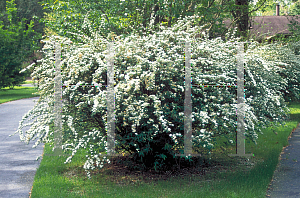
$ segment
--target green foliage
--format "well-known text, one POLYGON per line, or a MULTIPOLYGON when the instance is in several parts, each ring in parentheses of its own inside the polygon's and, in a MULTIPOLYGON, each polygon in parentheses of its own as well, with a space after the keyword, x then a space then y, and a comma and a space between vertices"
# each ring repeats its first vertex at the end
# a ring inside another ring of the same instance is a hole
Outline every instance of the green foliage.
POLYGON ((291 6, 290 13, 289 15, 300 15, 300 2, 295 2, 293 6, 291 6))
MULTIPOLYGON (((34 41, 33 41, 35 45, 39 46, 40 50, 42 45, 40 42, 41 38, 42 39, 39 35, 43 34, 44 30, 43 30, 45 26, 43 22, 44 12, 48 11, 43 9, 41 5, 39 5, 39 0, 29 0, 31 1, 23 0, 15 0, 16 8, 17 8, 16 13, 16 21, 14 22, 20 22, 24 23, 25 29, 26 30, 28 30, 28 26, 29 26, 31 21, 35 22, 32 28, 36 35, 32 35, 34 36, 34 41), (26 19, 23 22, 22 19, 26 19)), ((26 66, 40 58, 39 54, 35 49, 34 53, 32 50, 27 49, 23 51, 25 51, 31 52, 26 55, 26 56, 22 64, 22 68, 26 67, 26 66)), ((6 2, 5 0, 1 2, 0 3, 0 10, 3 14, 3 15, 0 19, 3 23, 4 27, 8 26, 9 24, 8 17, 6 13, 5 12, 6 2)))
POLYGON ((125 1, 113 0, 109 1, 99 0, 69 0, 67 1, 43 2, 44 9, 52 10, 53 13, 48 13, 45 21, 48 33, 68 37, 74 42, 80 42, 77 37, 69 33, 79 30, 90 36, 89 28, 82 26, 85 14, 90 13, 88 18, 91 22, 93 29, 99 31, 100 35, 106 38, 111 34, 127 36, 133 33, 138 34, 142 36, 159 30, 160 26, 166 27, 170 27, 175 24, 179 19, 196 14, 204 16, 196 20, 194 25, 201 26, 205 25, 209 30, 209 34, 210 38, 215 38, 221 35, 224 36, 227 30, 222 22, 223 18, 229 18, 231 13, 234 9, 234 1, 230 1, 226 2, 222 1, 199 0, 195 1, 189 0, 181 0, 177 1, 171 0, 164 1, 160 0, 138 1, 125 1))
POLYGON ((6 12, 8 23, 7 25, 4 25, 3 21, 0 21, 0 84, 0 89, 8 86, 12 89, 15 85, 19 84, 25 80, 25 76, 29 74, 25 73, 21 74, 19 72, 22 68, 22 63, 26 58, 35 49, 35 41, 37 36, 34 32, 33 28, 34 24, 32 20, 27 28, 26 26, 24 17, 20 22, 17 16, 17 11, 16 4, 14 4, 14 0, 10 1, 7 1, 6 12))

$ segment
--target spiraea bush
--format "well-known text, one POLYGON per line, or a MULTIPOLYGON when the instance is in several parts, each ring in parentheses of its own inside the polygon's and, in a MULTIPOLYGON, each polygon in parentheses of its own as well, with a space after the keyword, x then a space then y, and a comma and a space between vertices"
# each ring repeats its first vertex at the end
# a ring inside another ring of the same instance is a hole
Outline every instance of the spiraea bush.
MULTIPOLYGON (((192 87, 193 148, 202 148, 213 149, 212 139, 218 136, 226 136, 228 143, 234 144, 236 131, 236 86, 237 44, 240 40, 227 35, 226 42, 219 38, 209 40, 204 31, 201 37, 195 37, 202 29, 190 26, 196 16, 182 19, 170 29, 162 27, 160 31, 150 35, 140 36, 132 34, 125 38, 114 37, 115 103, 115 118, 116 152, 127 152, 143 167, 160 170, 172 167, 176 153, 183 153, 184 132, 185 60, 184 45, 186 41, 191 42, 192 84, 224 84, 233 86, 213 87, 192 87)), ((54 124, 54 72, 53 41, 62 43, 62 83, 76 85, 63 88, 63 102, 62 112, 64 132, 63 149, 72 151, 72 156, 67 159, 65 163, 71 162, 72 158, 80 148, 88 149, 87 158, 84 166, 89 176, 89 170, 103 167, 104 163, 109 162, 109 157, 100 156, 108 151, 106 139, 107 133, 107 95, 105 86, 92 87, 83 85, 107 84, 107 63, 105 58, 108 52, 107 45, 112 41, 95 32, 89 36, 78 33, 74 33, 83 43, 71 43, 69 39, 56 36, 49 37, 43 49, 45 56, 35 68, 32 76, 41 80, 39 90, 41 97, 37 105, 23 117, 18 130, 22 141, 28 142, 34 138, 38 138, 36 145, 42 142, 53 142, 53 131, 49 130, 49 125, 54 124), (36 120, 31 128, 24 134, 22 130, 24 121, 31 115, 38 115, 43 116, 36 120)), ((266 127, 270 125, 270 121, 282 124, 288 115, 282 92, 287 85, 286 80, 280 74, 279 69, 286 59, 281 59, 277 63, 275 59, 269 60, 266 53, 261 53, 261 48, 258 43, 254 42, 249 46, 245 55, 245 116, 246 136, 256 143, 260 126, 266 127)), ((296 59, 292 62, 297 66, 298 62, 297 57, 292 55, 292 51, 287 52, 296 59)), ((84 26, 90 28, 89 20, 85 20, 84 26)), ((278 50, 270 47, 268 50, 275 52, 278 50)))

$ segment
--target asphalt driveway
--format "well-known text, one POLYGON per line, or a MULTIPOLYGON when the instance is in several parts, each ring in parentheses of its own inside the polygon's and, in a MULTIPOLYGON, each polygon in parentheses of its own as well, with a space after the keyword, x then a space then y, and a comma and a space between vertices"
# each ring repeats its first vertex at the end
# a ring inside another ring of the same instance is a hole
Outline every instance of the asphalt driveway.
MULTIPOLYGON (((41 159, 36 162, 36 157, 42 155, 43 151, 43 144, 40 144, 36 149, 31 149, 35 142, 36 141, 32 142, 28 145, 20 141, 19 134, 17 134, 11 137, 8 136, 12 134, 18 129, 19 123, 22 119, 23 115, 33 108, 36 103, 33 102, 34 99, 38 99, 40 97, 35 97, 33 98, 23 99, 0 104, 0 198, 28 198, 33 184, 34 178, 36 171, 39 166, 41 159)), ((31 127, 29 126, 23 128, 23 133, 31 127)))

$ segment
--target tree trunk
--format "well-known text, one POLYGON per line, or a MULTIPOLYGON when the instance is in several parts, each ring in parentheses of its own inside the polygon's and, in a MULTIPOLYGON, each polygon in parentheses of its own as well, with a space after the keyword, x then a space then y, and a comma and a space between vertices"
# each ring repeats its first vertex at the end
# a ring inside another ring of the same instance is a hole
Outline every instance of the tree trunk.
POLYGON ((159 8, 159 7, 156 3, 154 10, 155 21, 154 22, 154 26, 155 26, 160 22, 159 18, 160 20, 159 16, 160 17, 157 12, 158 12, 159 8))
POLYGON ((172 19, 172 1, 169 6, 169 12, 168 23, 168 27, 171 27, 172 19))
MULTIPOLYGON (((144 1, 144 9, 143 16, 143 20, 142 24, 143 22, 143 27, 146 28, 147 26, 147 22, 151 21, 146 19, 148 19, 148 9, 147 2, 144 1)), ((150 14, 151 16, 151 11, 150 14)))
POLYGON ((234 16, 237 21, 236 21, 238 29, 243 37, 245 37, 247 36, 248 26, 248 19, 249 21, 248 12, 249 8, 248 4, 248 0, 235 0, 235 5, 237 6, 235 16, 234 16))

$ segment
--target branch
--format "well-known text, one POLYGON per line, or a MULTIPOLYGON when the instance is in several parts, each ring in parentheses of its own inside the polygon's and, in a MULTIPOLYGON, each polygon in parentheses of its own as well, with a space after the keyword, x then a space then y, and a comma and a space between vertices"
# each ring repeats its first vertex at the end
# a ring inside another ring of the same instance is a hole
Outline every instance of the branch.
POLYGON ((106 14, 102 8, 101 6, 100 8, 101 10, 105 16, 108 22, 109 23, 110 23, 109 20, 108 16, 106 14))
MULTIPOLYGON (((100 9, 105 16, 109 24, 109 19, 104 11, 100 5, 100 9)), ((75 1, 79 6, 80 4, 78 2, 78 0, 75 0, 75 1)), ((80 5, 79 8, 82 12, 83 11, 80 5)), ((100 3, 99 0, 95 1, 98 3, 100 3)))
MULTIPOLYGON (((208 1, 208 6, 203 8, 207 9, 210 8, 213 4, 215 0, 212 0, 212 2, 210 5, 208 1)), ((205 13, 206 14, 202 17, 200 22, 198 23, 201 24, 202 23, 204 19, 207 14, 205 13)))

